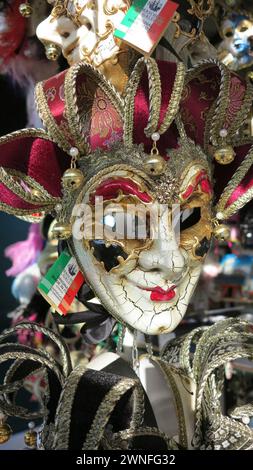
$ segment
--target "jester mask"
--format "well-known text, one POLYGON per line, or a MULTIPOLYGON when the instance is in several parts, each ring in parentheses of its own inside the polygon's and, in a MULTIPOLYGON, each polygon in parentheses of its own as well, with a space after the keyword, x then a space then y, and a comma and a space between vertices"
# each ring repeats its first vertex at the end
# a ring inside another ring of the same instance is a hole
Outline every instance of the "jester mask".
POLYGON ((134 67, 123 99, 99 72, 87 64, 81 63, 37 86, 36 95, 40 114, 47 130, 28 129, 14 133, 1 139, 1 209, 28 220, 39 221, 48 211, 56 217, 55 232, 76 260, 85 280, 110 315, 129 327, 151 335, 173 331, 184 316, 198 279, 213 234, 225 230, 219 225, 252 198, 252 154, 249 143, 238 145, 238 133, 250 110, 252 89, 236 76, 231 75, 222 64, 207 60, 186 74, 183 65, 140 59, 134 67))

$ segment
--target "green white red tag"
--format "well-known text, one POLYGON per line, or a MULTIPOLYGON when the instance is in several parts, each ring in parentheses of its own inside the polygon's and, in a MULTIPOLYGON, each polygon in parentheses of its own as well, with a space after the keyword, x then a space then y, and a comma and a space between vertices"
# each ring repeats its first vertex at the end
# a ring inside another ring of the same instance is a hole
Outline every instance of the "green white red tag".
POLYGON ((66 249, 59 257, 39 283, 38 290, 54 309, 61 315, 66 315, 69 311, 72 303, 77 293, 84 281, 84 277, 79 268, 76 261, 66 249))
POLYGON ((162 36, 179 5, 173 1, 167 0, 134 0, 118 28, 114 31, 114 36, 122 40, 145 55, 151 55, 162 36))

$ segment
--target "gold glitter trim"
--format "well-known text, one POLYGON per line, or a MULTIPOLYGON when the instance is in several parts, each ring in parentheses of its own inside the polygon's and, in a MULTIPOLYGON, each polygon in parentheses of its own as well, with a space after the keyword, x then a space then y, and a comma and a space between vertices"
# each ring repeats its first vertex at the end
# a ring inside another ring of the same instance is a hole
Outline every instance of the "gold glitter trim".
POLYGON ((234 214, 248 202, 252 199, 253 195, 253 188, 251 188, 244 193, 243 195, 238 197, 236 201, 226 208, 226 205, 231 196, 233 192, 239 185, 242 181, 253 164, 253 146, 250 150, 236 171, 223 191, 217 204, 215 208, 216 213, 221 212, 224 220, 230 217, 234 214))
POLYGON ((76 145, 79 149, 81 153, 88 153, 89 147, 87 140, 83 136, 83 130, 78 105, 77 89, 76 84, 78 74, 86 73, 84 74, 97 84, 97 85, 106 95, 119 114, 123 122, 124 108, 123 100, 120 95, 109 81, 97 70, 91 65, 83 63, 79 63, 68 70, 65 79, 65 89, 66 117, 68 121, 69 128, 74 139, 76 145))
POLYGON ((147 70, 148 75, 149 91, 149 114, 147 126, 144 130, 146 136, 149 137, 157 130, 159 122, 161 105, 161 85, 159 69, 155 60, 150 58, 144 59, 147 70))
MULTIPOLYGON (((129 390, 137 386, 138 382, 132 379, 124 378, 115 385, 110 390, 105 396, 98 408, 93 421, 82 448, 82 450, 97 450, 104 433, 105 428, 115 407, 119 401, 122 396, 129 390)), ((140 416, 140 410, 138 410, 138 403, 135 403, 135 406, 138 411, 138 415, 140 416)), ((131 425, 131 429, 135 429, 135 424, 131 425)), ((139 421, 139 416, 136 424, 138 427, 139 421)))
POLYGON ((43 123, 47 130, 48 135, 52 141, 57 143, 58 146, 64 150, 64 152, 68 153, 70 149, 71 145, 65 137, 63 131, 59 127, 56 122, 49 108, 45 95, 43 86, 43 82, 39 82, 36 86, 35 91, 35 96, 39 115, 43 123))
POLYGON ((177 63, 177 70, 174 83, 170 100, 166 114, 162 124, 161 125, 159 131, 158 129, 159 134, 165 133, 170 126, 178 112, 184 86, 186 72, 185 67, 183 63, 177 63))
POLYGON ((186 427, 184 416, 184 412, 182 400, 173 374, 178 375, 182 380, 184 379, 188 381, 188 377, 183 374, 180 370, 170 365, 170 366, 163 360, 152 356, 152 361, 158 364, 159 367, 163 373, 166 381, 171 388, 173 392, 173 396, 176 407, 176 411, 178 420, 179 434, 179 444, 185 448, 189 447, 188 446, 186 427))

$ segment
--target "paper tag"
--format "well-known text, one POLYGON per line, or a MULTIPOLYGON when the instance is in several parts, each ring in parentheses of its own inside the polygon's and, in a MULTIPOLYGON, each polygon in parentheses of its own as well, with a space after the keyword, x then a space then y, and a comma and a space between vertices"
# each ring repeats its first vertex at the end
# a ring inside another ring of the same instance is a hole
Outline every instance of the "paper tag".
POLYGON ((72 303, 77 293, 84 281, 84 277, 79 268, 75 259, 65 249, 57 260, 42 279, 38 285, 38 289, 41 294, 58 313, 65 316, 69 311, 72 303))
POLYGON ((114 36, 122 40, 145 55, 150 55, 160 40, 175 12, 179 5, 173 1, 167 0, 134 0, 118 28, 114 31, 114 36))

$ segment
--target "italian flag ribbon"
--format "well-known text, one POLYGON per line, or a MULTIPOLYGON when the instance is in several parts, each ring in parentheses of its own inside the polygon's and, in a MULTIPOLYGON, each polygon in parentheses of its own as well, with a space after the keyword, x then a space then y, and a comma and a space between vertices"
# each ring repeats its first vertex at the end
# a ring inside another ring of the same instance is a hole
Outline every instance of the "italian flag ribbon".
POLYGON ((79 268, 76 261, 67 250, 64 250, 59 257, 39 283, 38 289, 41 294, 58 313, 65 316, 69 311, 72 303, 76 295, 84 281, 84 277, 79 268))
POLYGON ((127 12, 121 23, 115 31, 114 36, 122 40, 145 55, 150 55, 158 43, 179 5, 173 1, 167 0, 134 0, 132 5, 127 12))

